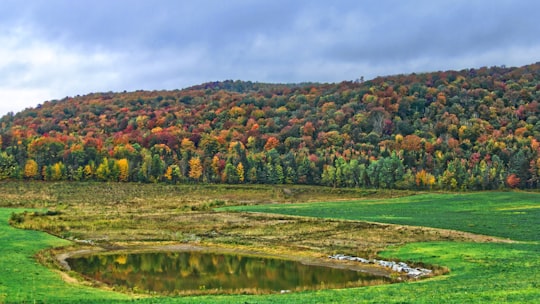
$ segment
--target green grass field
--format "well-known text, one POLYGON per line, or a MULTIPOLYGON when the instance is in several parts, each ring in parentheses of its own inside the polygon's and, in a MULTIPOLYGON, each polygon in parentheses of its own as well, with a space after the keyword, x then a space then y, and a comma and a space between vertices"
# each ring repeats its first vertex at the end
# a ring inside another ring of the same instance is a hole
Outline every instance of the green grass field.
POLYGON ((325 202, 294 204, 272 204, 241 207, 230 207, 225 210, 237 210, 325 218, 352 220, 361 220, 386 223, 422 226, 457 230, 521 241, 540 241, 540 195, 536 193, 508 192, 485 192, 483 193, 453 194, 423 194, 393 199, 334 202, 325 202))
POLYGON ((387 200, 366 200, 341 202, 258 205, 225 208, 229 210, 235 210, 351 220, 363 220, 406 225, 415 225, 458 230, 521 241, 517 243, 491 243, 485 244, 452 242, 416 243, 390 249, 380 254, 386 258, 394 258, 447 266, 452 270, 450 275, 423 282, 374 287, 357 294, 360 301, 391 302, 445 302, 466 303, 504 302, 531 303, 540 302, 540 195, 535 193, 524 193, 510 192, 498 193, 486 192, 466 194, 426 194, 387 200))
POLYGON ((453 229, 512 239, 520 242, 506 243, 436 242, 412 243, 402 246, 390 247, 379 254, 386 259, 397 259, 446 266, 451 270, 450 274, 421 281, 359 288, 272 295, 205 296, 172 298, 162 297, 140 298, 64 282, 60 274, 41 265, 32 257, 41 249, 70 244, 65 241, 41 232, 15 229, 7 224, 10 214, 21 209, 0 209, 0 303, 61 303, 104 303, 108 302, 173 303, 423 303, 534 303, 540 301, 540 238, 539 233, 540 213, 540 195, 528 193, 495 193, 488 192, 468 194, 428 194, 388 200, 364 200, 345 202, 286 204, 274 204, 228 207, 237 211, 267 212, 303 216, 372 221, 453 229))
POLYGON ((103 291, 98 289, 66 284, 60 274, 47 268, 36 261, 34 255, 42 249, 68 245, 69 242, 49 235, 43 232, 15 229, 8 225, 8 219, 12 212, 20 212, 20 209, 6 209, 0 208, 0 303, 39 303, 44 302, 49 303, 70 302, 82 299, 93 299, 94 301, 127 299, 127 295, 103 291))

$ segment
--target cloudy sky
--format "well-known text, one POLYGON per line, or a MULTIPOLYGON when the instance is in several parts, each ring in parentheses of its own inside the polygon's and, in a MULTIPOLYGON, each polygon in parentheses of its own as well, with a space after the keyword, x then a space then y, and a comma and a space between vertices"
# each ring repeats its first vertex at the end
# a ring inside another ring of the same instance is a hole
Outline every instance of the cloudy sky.
POLYGON ((10 111, 16 112, 49 100, 95 92, 147 89, 179 89, 209 81, 233 79, 267 82, 336 82, 385 75, 499 65, 518 66, 540 61, 540 0, 373 0, 324 0, 50 0, 0 0, 0 116, 10 111))

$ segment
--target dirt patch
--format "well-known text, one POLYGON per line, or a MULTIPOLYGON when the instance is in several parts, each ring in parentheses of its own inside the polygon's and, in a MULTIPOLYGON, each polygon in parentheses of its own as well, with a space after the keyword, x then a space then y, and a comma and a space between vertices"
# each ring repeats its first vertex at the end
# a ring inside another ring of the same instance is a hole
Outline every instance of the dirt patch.
POLYGON ((481 243, 516 243, 516 241, 509 239, 505 239, 496 237, 477 234, 460 231, 456 230, 442 229, 423 227, 423 229, 430 230, 434 231, 438 233, 444 238, 460 238, 471 241, 481 243))
POLYGON ((80 282, 76 279, 70 276, 66 273, 61 271, 58 271, 59 274, 64 282, 71 284, 76 284, 80 282))

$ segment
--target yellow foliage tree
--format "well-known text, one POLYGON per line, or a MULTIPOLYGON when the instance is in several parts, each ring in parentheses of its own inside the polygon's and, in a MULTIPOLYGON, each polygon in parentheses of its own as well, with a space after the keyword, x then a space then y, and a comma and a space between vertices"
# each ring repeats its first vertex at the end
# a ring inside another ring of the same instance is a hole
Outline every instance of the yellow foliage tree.
POLYGON ((219 157, 215 156, 214 156, 212 160, 212 164, 211 165, 213 172, 215 176, 219 176, 220 175, 219 168, 219 161, 220 163, 219 157))
POLYGON ((38 174, 38 166, 37 162, 32 159, 30 159, 26 162, 24 170, 24 177, 30 179, 31 179, 35 178, 38 174))
POLYGON ((47 175, 48 167, 49 166, 43 166, 41 172, 41 173, 43 180, 49 180, 50 178, 48 173, 47 175))
POLYGON ((172 166, 168 166, 164 175, 164 177, 165 177, 167 181, 172 181, 173 173, 173 171, 172 166))
POLYGON ((86 179, 91 179, 94 173, 94 168, 93 164, 88 164, 84 166, 84 178, 86 179))
POLYGON ((194 157, 189 160, 189 168, 190 166, 189 173, 189 177, 195 180, 200 180, 198 179, 202 176, 203 168, 199 157, 194 157))
POLYGON ((236 170, 238 175, 239 181, 241 183, 243 183, 245 178, 244 177, 244 167, 242 163, 240 163, 242 162, 238 163, 236 170))
POLYGON ((426 170, 422 170, 418 172, 417 172, 415 176, 416 185, 420 187, 426 187, 431 188, 431 187, 435 182, 435 177, 431 174, 425 171, 426 170))
POLYGON ((233 117, 244 116, 246 113, 245 109, 242 108, 238 106, 234 106, 234 107, 230 109, 229 114, 233 117))
POLYGON ((118 159, 117 163, 119 170, 119 181, 123 182, 127 182, 129 178, 129 163, 127 159, 125 158, 123 158, 119 160, 118 159))
POLYGON ((52 166, 52 180, 62 180, 64 176, 64 172, 65 168, 64 164, 60 162, 58 162, 52 166))
POLYGON ((395 137, 395 142, 399 144, 401 144, 402 143, 404 138, 403 135, 399 134, 398 133, 395 137))
POLYGON ((189 139, 187 138, 183 138, 181 142, 181 149, 184 150, 195 150, 195 146, 193 142, 189 139))

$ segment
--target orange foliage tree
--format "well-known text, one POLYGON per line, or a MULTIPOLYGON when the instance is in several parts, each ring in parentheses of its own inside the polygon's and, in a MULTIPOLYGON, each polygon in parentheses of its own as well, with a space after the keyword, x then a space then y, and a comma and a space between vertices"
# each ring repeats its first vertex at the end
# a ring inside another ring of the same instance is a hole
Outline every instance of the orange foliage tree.
POLYGON ((422 147, 422 140, 419 136, 412 134, 413 135, 408 135, 403 138, 402 143, 402 147, 404 150, 413 151, 420 151, 422 147))
POLYGON ((164 177, 165 177, 167 181, 172 181, 173 175, 173 170, 172 166, 168 166, 165 172, 164 177))
POLYGON ((507 177, 506 182, 510 188, 516 188, 519 184, 521 180, 516 174, 512 174, 507 177))
POLYGON ((264 147, 264 149, 268 151, 269 150, 273 149, 279 146, 280 143, 278 139, 277 138, 272 136, 273 137, 269 137, 264 147))

